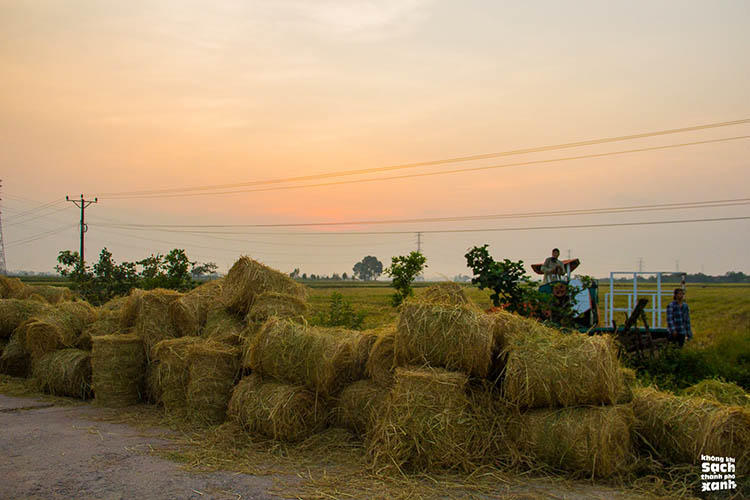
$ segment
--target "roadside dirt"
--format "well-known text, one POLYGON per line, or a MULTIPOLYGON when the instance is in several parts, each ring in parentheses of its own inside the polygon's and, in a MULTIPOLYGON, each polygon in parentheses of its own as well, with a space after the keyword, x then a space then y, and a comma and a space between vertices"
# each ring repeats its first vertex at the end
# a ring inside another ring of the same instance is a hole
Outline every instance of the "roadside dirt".
MULTIPOLYGON (((183 470, 180 464, 156 456, 152 450, 175 446, 164 428, 136 429, 127 425, 104 422, 97 418, 106 411, 91 405, 57 406, 45 401, 0 395, 0 470, 0 499, 91 499, 112 500, 140 498, 160 500, 173 499, 277 499, 280 492, 283 496, 284 484, 292 486, 300 482, 299 476, 258 476, 228 472, 197 473, 183 470)), ((498 493, 483 498, 533 499, 548 498, 579 500, 602 499, 630 499, 638 498, 609 488, 572 484, 563 485, 542 481, 530 481, 511 485, 498 485, 498 493)), ((424 497, 416 490, 414 498, 424 497)))

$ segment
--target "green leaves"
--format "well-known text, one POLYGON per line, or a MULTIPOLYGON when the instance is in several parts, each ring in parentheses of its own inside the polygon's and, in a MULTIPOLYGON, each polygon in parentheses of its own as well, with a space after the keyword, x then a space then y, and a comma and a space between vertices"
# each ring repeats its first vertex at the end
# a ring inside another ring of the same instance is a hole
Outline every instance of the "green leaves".
POLYGON ((402 256, 392 257, 392 265, 384 271, 392 278, 392 286, 397 290, 392 298, 394 306, 398 306, 407 298, 413 294, 411 284, 416 277, 419 276, 426 266, 426 257, 417 251, 413 251, 407 256, 402 256))

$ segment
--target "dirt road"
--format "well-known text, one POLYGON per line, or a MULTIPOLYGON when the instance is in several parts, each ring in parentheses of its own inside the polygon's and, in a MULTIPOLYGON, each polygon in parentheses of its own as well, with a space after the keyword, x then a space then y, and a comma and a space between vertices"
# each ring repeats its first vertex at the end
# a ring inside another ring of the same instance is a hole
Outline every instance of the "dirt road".
MULTIPOLYGON (((106 411, 88 404, 58 406, 37 399, 0 396, 0 499, 95 499, 99 500, 144 499, 164 500, 169 499, 279 499, 269 491, 282 495, 285 487, 299 484, 300 478, 295 475, 256 476, 231 472, 199 473, 183 470, 178 463, 163 459, 150 452, 154 449, 174 446, 166 429, 154 428, 148 430, 136 429, 128 425, 108 423, 100 418, 106 411)), ((582 484, 564 484, 535 480, 499 485, 497 493, 483 498, 526 499, 551 498, 577 500, 612 499, 633 499, 638 497, 608 488, 582 484)), ((415 499, 426 496, 415 491, 415 499)), ((364 492, 361 498, 365 499, 369 496, 364 492)))
POLYGON ((152 447, 168 446, 170 441, 149 435, 125 425, 103 423, 91 419, 102 411, 89 405, 71 406, 56 406, 26 398, 15 398, 0 395, 0 485, 0 499, 94 499, 111 500, 139 498, 144 499, 279 499, 266 492, 272 483, 272 479, 231 473, 196 474, 181 470, 178 464, 159 458, 148 453, 152 447))

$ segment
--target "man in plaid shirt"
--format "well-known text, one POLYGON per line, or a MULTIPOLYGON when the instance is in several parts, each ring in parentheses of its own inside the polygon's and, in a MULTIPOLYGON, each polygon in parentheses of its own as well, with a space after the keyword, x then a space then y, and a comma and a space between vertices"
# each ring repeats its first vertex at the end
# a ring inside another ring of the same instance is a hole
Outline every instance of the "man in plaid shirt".
POLYGON ((670 340, 677 342, 681 348, 686 339, 691 340, 693 336, 691 326, 688 306, 684 301, 684 291, 680 288, 674 289, 674 300, 667 306, 667 320, 670 340))

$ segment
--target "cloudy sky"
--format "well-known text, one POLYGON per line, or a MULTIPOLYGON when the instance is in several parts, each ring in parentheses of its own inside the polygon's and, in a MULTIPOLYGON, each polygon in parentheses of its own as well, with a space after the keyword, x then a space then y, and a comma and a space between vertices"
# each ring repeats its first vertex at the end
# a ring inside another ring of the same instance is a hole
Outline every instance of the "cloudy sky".
POLYGON ((0 0, 0 177, 2 181, 2 225, 8 269, 50 271, 60 249, 78 249, 78 209, 64 197, 99 197, 87 210, 86 256, 91 262, 106 245, 117 260, 135 260, 179 246, 198 261, 215 261, 224 271, 243 253, 287 272, 296 267, 307 273, 351 272, 353 264, 369 253, 384 261, 417 248, 418 232, 432 277, 468 273, 463 256, 469 247, 488 243, 494 256, 533 263, 543 260, 554 246, 582 260, 581 273, 599 276, 622 270, 676 270, 716 274, 732 270, 750 272, 750 168, 750 97, 750 3, 743 1, 511 2, 410 0, 157 2, 0 0), (543 147, 745 120, 738 124, 626 140, 538 151, 543 147), (436 161, 526 150, 537 151, 450 162, 436 161), (593 209, 641 207, 604 213, 593 209), (346 225, 309 225, 349 221, 346 225))

